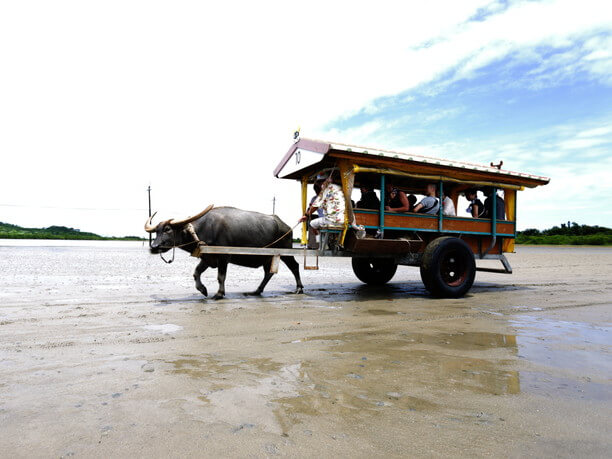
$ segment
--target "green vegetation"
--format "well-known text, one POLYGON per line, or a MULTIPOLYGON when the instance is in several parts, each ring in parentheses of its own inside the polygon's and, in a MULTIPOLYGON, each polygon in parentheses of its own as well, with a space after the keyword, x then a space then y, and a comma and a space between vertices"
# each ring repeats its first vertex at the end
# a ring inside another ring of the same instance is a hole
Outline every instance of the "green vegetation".
POLYGON ((535 229, 529 229, 517 232, 516 243, 519 244, 552 245, 612 245, 612 229, 598 226, 579 225, 574 222, 568 222, 543 231, 535 229))
POLYGON ((118 237, 104 237, 93 233, 83 232, 77 229, 60 226, 51 226, 43 229, 35 228, 25 228, 15 225, 0 222, 0 239, 64 239, 75 240, 126 240, 139 241, 144 239, 136 236, 118 237))

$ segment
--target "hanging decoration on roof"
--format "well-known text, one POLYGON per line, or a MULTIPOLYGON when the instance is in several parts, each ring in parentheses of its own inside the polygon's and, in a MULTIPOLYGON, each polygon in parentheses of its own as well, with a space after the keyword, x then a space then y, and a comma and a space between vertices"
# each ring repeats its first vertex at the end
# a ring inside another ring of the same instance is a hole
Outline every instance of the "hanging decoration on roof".
POLYGON ((293 136, 294 140, 294 142, 297 142, 299 140, 300 134, 300 129, 299 125, 296 131, 295 131, 293 136))

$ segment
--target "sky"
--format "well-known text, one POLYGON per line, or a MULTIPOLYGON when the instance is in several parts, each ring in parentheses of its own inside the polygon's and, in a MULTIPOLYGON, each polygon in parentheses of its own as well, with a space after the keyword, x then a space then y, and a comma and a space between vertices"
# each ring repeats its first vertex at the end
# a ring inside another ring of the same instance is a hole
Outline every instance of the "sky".
POLYGON ((299 125, 302 136, 486 164, 503 160, 506 169, 551 177, 550 184, 518 193, 518 229, 546 228, 566 222, 612 227, 612 206, 605 200, 612 192, 612 1, 514 1, 478 0, 413 2, 311 1, 210 2, 102 1, 0 1, 0 221, 30 227, 62 225, 111 236, 144 235, 143 226, 148 214, 147 187, 151 187, 153 208, 161 219, 191 216, 210 204, 229 205, 271 214, 272 209, 292 227, 301 215, 299 183, 274 178, 272 171, 292 144, 293 133, 299 125))

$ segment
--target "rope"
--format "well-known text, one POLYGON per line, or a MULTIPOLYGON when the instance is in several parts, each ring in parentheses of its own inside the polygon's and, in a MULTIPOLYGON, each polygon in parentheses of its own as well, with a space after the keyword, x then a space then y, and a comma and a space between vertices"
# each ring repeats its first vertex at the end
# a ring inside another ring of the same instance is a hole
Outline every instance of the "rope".
POLYGON ((299 225, 303 222, 298 222, 298 223, 288 231, 282 235, 282 236, 271 243, 263 247, 263 248, 267 248, 274 244, 282 239, 290 233, 299 225))

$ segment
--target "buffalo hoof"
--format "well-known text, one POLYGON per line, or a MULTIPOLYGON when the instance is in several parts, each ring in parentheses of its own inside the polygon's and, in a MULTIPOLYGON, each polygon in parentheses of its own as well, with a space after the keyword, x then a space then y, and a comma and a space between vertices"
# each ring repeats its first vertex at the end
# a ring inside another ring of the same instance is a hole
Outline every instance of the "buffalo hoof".
POLYGON ((224 298, 224 294, 216 293, 218 294, 216 294, 211 298, 214 300, 218 300, 224 298))
POLYGON ((293 293, 298 294, 302 294, 304 293, 303 288, 304 287, 300 287, 293 293))
POLYGON ((251 292, 246 293, 246 295, 251 296, 261 296, 261 291, 255 290, 257 291, 251 292))
POLYGON ((202 288, 197 288, 199 292, 203 294, 206 298, 208 295, 206 287, 200 287, 202 288))

